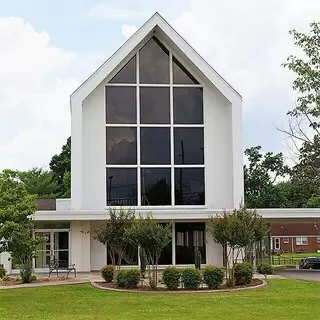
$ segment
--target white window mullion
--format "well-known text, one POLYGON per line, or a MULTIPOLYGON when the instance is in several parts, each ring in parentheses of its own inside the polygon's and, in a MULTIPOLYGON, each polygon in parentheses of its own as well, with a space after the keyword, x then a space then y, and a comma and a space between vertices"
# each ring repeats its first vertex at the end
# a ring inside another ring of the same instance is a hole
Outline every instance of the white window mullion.
POLYGON ((175 203, 175 194, 174 173, 174 130, 173 125, 174 121, 173 114, 173 67, 172 60, 173 56, 171 51, 169 51, 169 69, 170 89, 170 126, 171 124, 170 131, 170 140, 171 160, 171 203, 174 207, 175 203))
POLYGON ((136 74, 137 80, 136 95, 137 113, 136 118, 137 116, 137 167, 137 198, 137 204, 139 208, 141 205, 141 171, 140 166, 141 162, 140 157, 140 136, 141 138, 140 131, 140 91, 139 84, 140 80, 139 67, 139 52, 137 52, 136 57, 136 74))

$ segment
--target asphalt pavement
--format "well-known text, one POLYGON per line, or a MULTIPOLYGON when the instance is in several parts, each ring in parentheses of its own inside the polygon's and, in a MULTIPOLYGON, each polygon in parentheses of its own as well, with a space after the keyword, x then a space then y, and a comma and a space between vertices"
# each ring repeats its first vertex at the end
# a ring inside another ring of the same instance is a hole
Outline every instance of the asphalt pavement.
POLYGON ((281 276, 288 278, 291 278, 301 280, 311 281, 320 282, 320 270, 318 269, 315 270, 311 269, 285 269, 283 270, 276 270, 274 273, 281 276))

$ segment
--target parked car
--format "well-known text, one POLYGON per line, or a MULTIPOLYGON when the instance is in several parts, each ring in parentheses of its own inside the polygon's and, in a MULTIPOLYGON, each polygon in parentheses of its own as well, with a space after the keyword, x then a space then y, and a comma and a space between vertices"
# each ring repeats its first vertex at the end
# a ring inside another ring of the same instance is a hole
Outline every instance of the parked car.
POLYGON ((301 260, 299 264, 299 269, 320 269, 320 257, 306 257, 302 259, 301 260))

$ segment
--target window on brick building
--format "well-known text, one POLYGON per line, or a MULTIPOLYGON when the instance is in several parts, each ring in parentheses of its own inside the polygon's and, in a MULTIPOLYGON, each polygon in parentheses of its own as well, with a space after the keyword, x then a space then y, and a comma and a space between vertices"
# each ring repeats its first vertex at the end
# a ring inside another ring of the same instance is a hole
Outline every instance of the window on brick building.
POLYGON ((306 237, 296 237, 296 245, 308 245, 308 238, 306 237))
POLYGON ((283 243, 286 244, 290 243, 289 242, 289 237, 284 237, 283 239, 283 243))
POLYGON ((320 237, 317 237, 317 244, 320 244, 320 237))

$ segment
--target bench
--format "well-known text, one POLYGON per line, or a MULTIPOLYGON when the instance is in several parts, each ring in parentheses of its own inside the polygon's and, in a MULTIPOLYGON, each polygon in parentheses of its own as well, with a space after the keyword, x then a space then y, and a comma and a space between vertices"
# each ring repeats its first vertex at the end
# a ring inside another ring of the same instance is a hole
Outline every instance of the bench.
POLYGON ((73 270, 76 278, 76 271, 75 264, 68 264, 67 261, 63 260, 51 260, 49 266, 49 275, 48 277, 50 278, 52 272, 56 272, 57 278, 59 275, 59 271, 63 271, 67 273, 67 279, 69 274, 73 270))

